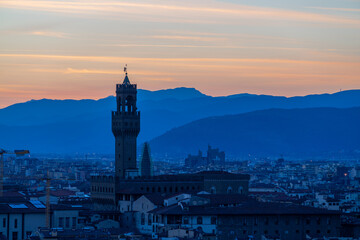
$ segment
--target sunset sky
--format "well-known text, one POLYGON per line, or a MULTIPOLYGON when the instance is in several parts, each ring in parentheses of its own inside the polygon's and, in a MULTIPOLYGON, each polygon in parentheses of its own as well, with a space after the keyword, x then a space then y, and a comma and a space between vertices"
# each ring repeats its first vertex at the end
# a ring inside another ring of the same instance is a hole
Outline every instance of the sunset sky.
POLYGON ((60 0, 56 1, 14 0, 0 0, 0 108, 19 102, 40 98, 64 99, 102 98, 114 94, 114 84, 123 80, 123 67, 127 63, 131 82, 137 83, 139 88, 153 90, 178 87, 194 87, 206 94, 216 96, 240 93, 266 94, 292 96, 360 88, 360 0, 224 0, 220 1, 206 0, 159 1, 131 0, 126 1, 96 0, 60 0))

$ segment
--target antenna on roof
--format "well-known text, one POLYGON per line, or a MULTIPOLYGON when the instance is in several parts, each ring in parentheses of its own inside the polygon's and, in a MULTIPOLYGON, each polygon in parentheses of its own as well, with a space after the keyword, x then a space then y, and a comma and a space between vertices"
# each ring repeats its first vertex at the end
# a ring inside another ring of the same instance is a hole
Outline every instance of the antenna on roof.
POLYGON ((127 75, 127 64, 125 64, 124 71, 127 75))

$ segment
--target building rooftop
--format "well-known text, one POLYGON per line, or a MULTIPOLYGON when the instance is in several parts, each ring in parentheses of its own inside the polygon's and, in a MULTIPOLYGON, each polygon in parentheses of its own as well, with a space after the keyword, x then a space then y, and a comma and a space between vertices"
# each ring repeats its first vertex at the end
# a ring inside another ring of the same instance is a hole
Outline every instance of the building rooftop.
POLYGON ((327 215, 340 214, 340 212, 316 208, 301 206, 293 204, 274 203, 262 202, 251 201, 247 201, 232 207, 219 207, 197 206, 190 206, 183 208, 179 205, 175 205, 161 208, 153 210, 149 213, 157 214, 166 215, 327 215))

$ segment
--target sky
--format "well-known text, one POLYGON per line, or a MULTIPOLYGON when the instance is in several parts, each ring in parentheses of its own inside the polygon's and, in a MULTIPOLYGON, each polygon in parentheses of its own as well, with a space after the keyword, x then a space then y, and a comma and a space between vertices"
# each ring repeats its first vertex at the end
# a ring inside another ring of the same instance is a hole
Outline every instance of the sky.
POLYGON ((115 85, 124 79, 123 67, 127 63, 130 81, 138 84, 138 88, 152 90, 180 87, 193 87, 208 95, 217 96, 241 93, 266 94, 288 96, 313 94, 360 88, 360 0, 181 0, 151 0, 127 0, 123 1, 107 0, 0 0, 0 108, 32 99, 97 99, 115 94, 115 85))

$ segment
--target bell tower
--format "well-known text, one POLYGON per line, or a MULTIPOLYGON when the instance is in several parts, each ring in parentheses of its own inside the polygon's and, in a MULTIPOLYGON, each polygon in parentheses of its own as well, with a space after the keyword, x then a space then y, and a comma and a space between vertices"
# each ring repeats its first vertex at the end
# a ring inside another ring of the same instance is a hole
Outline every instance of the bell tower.
POLYGON ((124 68, 125 76, 123 83, 116 85, 116 94, 117 110, 112 112, 112 131, 115 138, 115 177, 126 178, 132 177, 138 175, 137 160, 137 137, 140 131, 140 113, 137 109, 136 105, 137 99, 137 84, 131 84, 129 80, 126 68, 124 68))

